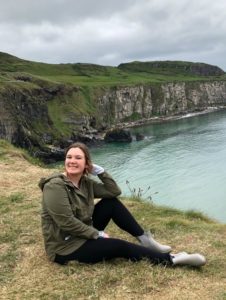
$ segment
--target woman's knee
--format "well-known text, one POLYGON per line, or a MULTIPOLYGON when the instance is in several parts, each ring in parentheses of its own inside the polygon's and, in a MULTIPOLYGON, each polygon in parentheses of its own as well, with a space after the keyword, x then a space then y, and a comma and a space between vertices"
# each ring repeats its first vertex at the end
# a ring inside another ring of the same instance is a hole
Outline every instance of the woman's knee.
POLYGON ((119 205, 121 203, 119 199, 117 197, 114 197, 110 198, 102 198, 95 206, 96 208, 100 208, 98 207, 103 208, 101 207, 105 208, 109 208, 112 207, 112 208, 119 205))
POLYGON ((99 203, 102 202, 118 202, 116 201, 120 202, 120 200, 116 197, 111 197, 105 198, 107 197, 103 198, 102 198, 99 203))

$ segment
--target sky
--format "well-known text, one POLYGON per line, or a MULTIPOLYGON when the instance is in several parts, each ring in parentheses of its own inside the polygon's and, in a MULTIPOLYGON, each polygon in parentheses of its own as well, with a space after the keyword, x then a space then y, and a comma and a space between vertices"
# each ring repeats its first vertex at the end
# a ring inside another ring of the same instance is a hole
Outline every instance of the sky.
POLYGON ((0 0, 0 51, 8 53, 27 60, 51 63, 90 63, 115 66, 124 63, 133 61, 178 60, 206 63, 219 66, 226 72, 226 0, 220 0, 37 0, 0 0))

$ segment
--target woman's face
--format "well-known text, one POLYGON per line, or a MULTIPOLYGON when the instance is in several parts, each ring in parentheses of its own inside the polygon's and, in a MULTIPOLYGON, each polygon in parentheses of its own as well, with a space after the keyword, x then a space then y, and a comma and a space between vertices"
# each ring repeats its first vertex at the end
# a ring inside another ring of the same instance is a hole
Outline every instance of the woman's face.
POLYGON ((76 148, 72 148, 67 152, 65 160, 65 169, 67 174, 70 175, 75 175, 82 176, 86 167, 86 161, 84 152, 79 148, 77 146, 76 148))

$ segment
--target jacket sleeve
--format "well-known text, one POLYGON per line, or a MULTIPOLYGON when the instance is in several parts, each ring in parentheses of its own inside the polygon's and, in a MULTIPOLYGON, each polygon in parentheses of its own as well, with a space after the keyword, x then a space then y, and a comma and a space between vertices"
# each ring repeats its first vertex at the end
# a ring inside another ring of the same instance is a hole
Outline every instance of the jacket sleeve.
POLYGON ((111 176, 111 175, 106 172, 104 172, 98 175, 99 179, 103 182, 94 182, 93 185, 94 197, 97 198, 110 198, 119 196, 121 194, 121 190, 117 184, 111 176))
POLYGON ((93 227, 85 224, 74 216, 68 197, 66 188, 63 184, 54 182, 56 183, 51 182, 46 184, 43 190, 43 203, 45 207, 49 214, 60 229, 68 234, 81 237, 87 239, 97 239, 99 231, 93 227))

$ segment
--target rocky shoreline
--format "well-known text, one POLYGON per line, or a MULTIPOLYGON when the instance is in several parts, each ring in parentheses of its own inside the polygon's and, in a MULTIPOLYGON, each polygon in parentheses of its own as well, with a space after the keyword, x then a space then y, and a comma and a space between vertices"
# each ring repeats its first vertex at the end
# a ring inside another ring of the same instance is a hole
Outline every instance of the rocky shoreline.
POLYGON ((145 137, 142 135, 137 135, 134 139, 130 132, 130 128, 133 128, 151 124, 167 122, 196 116, 213 112, 224 109, 226 109, 226 106, 221 106, 217 107, 209 107, 203 110, 198 110, 191 112, 187 112, 187 113, 168 116, 157 116, 149 118, 144 118, 136 121, 128 122, 123 122, 119 124, 113 126, 109 129, 101 132, 96 132, 95 130, 84 133, 78 134, 69 140, 62 140, 60 146, 55 146, 51 145, 47 148, 36 151, 33 156, 41 159, 44 163, 49 164, 54 163, 58 161, 62 161, 64 158, 65 149, 73 142, 81 142, 85 144, 90 147, 99 147, 107 143, 115 142, 122 143, 129 143, 135 140, 136 141, 143 140, 145 137))
POLYGON ((160 123, 165 122, 172 121, 185 118, 196 116, 213 112, 224 109, 226 109, 226 105, 224 106, 214 107, 210 107, 206 108, 203 110, 197 110, 192 112, 188 112, 181 114, 174 115, 168 116, 162 116, 147 118, 142 119, 137 121, 121 123, 118 127, 127 128, 137 127, 141 126, 156 123, 160 123))

